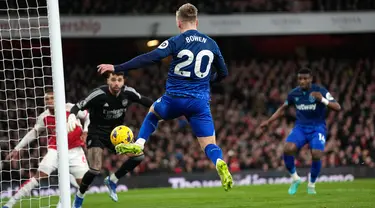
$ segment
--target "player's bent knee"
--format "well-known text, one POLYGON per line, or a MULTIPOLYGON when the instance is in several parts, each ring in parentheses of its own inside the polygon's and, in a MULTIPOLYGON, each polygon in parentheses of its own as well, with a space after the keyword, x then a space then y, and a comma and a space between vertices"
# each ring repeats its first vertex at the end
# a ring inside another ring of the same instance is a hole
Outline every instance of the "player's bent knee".
POLYGON ((149 113, 155 113, 154 105, 152 105, 149 109, 149 113))
POLYGON ((40 171, 39 174, 40 177, 48 177, 49 174, 46 173, 42 171, 40 171))
POLYGON ((90 173, 96 176, 100 175, 101 174, 100 170, 95 169, 91 169, 91 168, 87 171, 90 173))
POLYGON ((71 180, 77 180, 83 178, 83 176, 90 170, 87 168, 75 168, 77 169, 71 170, 71 176, 72 176, 71 180))
POLYGON ((324 153, 323 151, 319 150, 312 150, 311 155, 312 153, 312 160, 319 160, 323 157, 324 153))
POLYGON ((159 120, 162 120, 161 116, 155 111, 154 105, 152 105, 149 110, 149 113, 153 113, 159 120))
POLYGON ((294 154, 296 153, 298 149, 296 144, 289 142, 287 142, 284 146, 284 153, 290 155, 294 154))
POLYGON ((71 183, 74 187, 79 188, 80 185, 82 181, 82 179, 77 179, 76 178, 75 183, 71 183))
POLYGON ((93 147, 88 150, 88 154, 87 158, 89 166, 90 169, 95 170, 100 170, 102 167, 102 161, 103 149, 99 147, 93 147))
POLYGON ((36 177, 39 178, 44 178, 49 177, 49 176, 55 169, 56 168, 45 165, 40 165, 36 174, 36 177))
POLYGON ((216 144, 216 137, 214 136, 209 136, 207 137, 197 137, 198 139, 198 141, 202 149, 204 150, 207 145, 212 144, 216 144))
POLYGON ((93 164, 89 166, 90 170, 100 170, 102 166, 102 162, 100 161, 95 161, 90 164, 93 164))
POLYGON ((82 181, 81 177, 79 180, 78 178, 76 179, 71 173, 70 178, 70 184, 74 186, 75 188, 79 188, 80 185, 82 181))
POLYGON ((36 175, 37 178, 40 179, 46 178, 49 177, 49 174, 41 170, 39 170, 36 175))

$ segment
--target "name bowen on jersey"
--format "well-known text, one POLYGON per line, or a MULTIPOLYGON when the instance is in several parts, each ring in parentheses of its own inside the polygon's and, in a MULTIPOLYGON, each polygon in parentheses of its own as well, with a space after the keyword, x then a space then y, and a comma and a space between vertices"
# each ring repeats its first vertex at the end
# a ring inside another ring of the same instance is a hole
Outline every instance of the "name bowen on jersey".
POLYGON ((219 82, 229 74, 223 57, 218 46, 214 40, 196 30, 187 30, 187 31, 176 36, 172 37, 160 44, 158 48, 144 55, 139 56, 125 63, 115 66, 115 72, 126 71, 131 69, 140 68, 146 65, 155 63, 170 55, 173 57, 169 67, 168 76, 166 86, 166 93, 171 95, 192 97, 209 100, 210 96, 210 82, 219 82), (211 72, 211 64, 216 70, 216 72, 211 72))

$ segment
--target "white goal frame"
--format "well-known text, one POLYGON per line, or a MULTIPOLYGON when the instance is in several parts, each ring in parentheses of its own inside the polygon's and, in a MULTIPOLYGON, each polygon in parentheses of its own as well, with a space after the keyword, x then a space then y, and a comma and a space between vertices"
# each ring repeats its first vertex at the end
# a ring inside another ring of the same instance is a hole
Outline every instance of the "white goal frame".
POLYGON ((66 102, 65 95, 64 74, 62 50, 60 22, 59 5, 59 0, 47 0, 47 6, 48 18, 51 58, 52 73, 54 97, 55 114, 56 122, 56 131, 58 158, 58 174, 60 197, 62 208, 71 208, 70 191, 70 183, 68 154, 68 148, 67 129, 66 122, 67 124, 65 104, 66 102))

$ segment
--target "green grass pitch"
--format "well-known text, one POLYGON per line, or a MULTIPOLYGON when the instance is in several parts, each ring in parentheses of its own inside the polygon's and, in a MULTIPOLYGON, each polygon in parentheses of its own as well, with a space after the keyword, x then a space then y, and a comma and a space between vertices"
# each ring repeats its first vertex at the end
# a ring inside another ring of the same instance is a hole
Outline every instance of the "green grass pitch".
MULTIPOLYGON (((119 202, 114 202, 109 198, 107 194, 92 194, 86 196, 83 208, 129 208, 133 207, 140 208, 242 208, 262 207, 266 208, 271 207, 284 208, 375 208, 375 179, 371 180, 355 180, 354 182, 336 183, 325 183, 317 184, 317 195, 307 195, 306 190, 307 183, 302 183, 296 195, 290 197, 287 193, 288 185, 272 185, 250 186, 242 186, 234 187, 230 192, 226 192, 221 188, 176 189, 165 188, 161 189, 140 189, 119 193, 119 202)), ((32 199, 24 199, 21 207, 18 203, 16 207, 26 208, 30 207, 34 208, 41 207, 55 207, 57 201, 57 197, 50 197, 50 199, 41 200, 36 198, 32 199)))

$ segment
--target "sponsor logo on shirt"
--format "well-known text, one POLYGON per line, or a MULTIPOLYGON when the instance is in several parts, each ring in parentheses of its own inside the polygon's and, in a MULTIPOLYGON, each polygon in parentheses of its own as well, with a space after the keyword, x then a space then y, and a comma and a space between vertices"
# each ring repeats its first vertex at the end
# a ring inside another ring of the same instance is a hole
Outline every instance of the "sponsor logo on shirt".
POLYGON ((307 110, 315 110, 316 108, 316 104, 310 104, 308 105, 302 104, 298 105, 296 105, 296 109, 300 110, 304 110, 302 111, 307 110))

